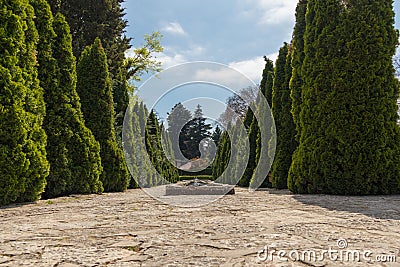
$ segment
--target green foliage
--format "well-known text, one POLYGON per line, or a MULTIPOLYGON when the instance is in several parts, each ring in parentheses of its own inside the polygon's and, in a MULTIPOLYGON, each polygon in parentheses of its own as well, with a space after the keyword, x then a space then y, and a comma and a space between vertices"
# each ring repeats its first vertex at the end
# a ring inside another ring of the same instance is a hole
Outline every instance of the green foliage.
POLYGON ((190 136, 187 134, 188 130, 188 126, 186 124, 192 119, 192 115, 190 111, 185 108, 181 103, 177 103, 172 109, 167 118, 168 124, 168 132, 171 139, 172 146, 174 154, 177 160, 184 161, 185 159, 179 156, 185 149, 185 145, 189 140, 190 136))
POLYGON ((277 144, 275 157, 271 172, 271 178, 272 186, 279 189, 283 189, 287 188, 287 181, 288 173, 291 163, 293 153, 296 147, 295 136, 295 127, 291 111, 292 103, 290 97, 289 81, 290 81, 292 73, 291 61, 292 57, 289 45, 285 43, 283 47, 280 49, 278 58, 276 64, 272 101, 272 111, 275 121, 277 136, 277 144))
POLYGON ((77 83, 77 91, 81 99, 82 110, 87 127, 92 131, 96 139, 100 144, 100 154, 103 167, 103 171, 100 177, 105 191, 122 191, 127 188, 129 181, 129 175, 124 160, 123 153, 116 141, 116 137, 114 127, 114 109, 111 83, 109 75, 106 55, 99 39, 96 39, 94 44, 86 48, 82 54, 77 67, 78 80, 77 83))
POLYGON ((394 28, 394 14, 391 0, 380 1, 352 0, 345 2, 330 0, 325 1, 311 0, 308 4, 304 42, 305 57, 302 66, 302 99, 300 117, 300 143, 294 155, 289 175, 289 188, 296 193, 322 193, 354 195, 400 193, 399 146, 400 128, 396 124, 398 116, 396 102, 399 93, 392 63, 398 36, 394 28))
POLYGON ((14 202, 35 201, 39 198, 45 187, 45 179, 48 174, 49 166, 47 161, 45 148, 46 142, 46 135, 42 128, 43 118, 45 114, 45 107, 42 88, 40 88, 37 76, 35 51, 38 39, 38 35, 33 21, 34 15, 33 7, 25 0, 16 0, 12 1, 1 1, 0 6, 0 73, 2 78, 0 84, 0 206, 14 202))
POLYGON ((294 29, 292 43, 293 50, 292 55, 292 77, 289 85, 291 90, 291 94, 292 110, 293 120, 296 126, 296 140, 299 141, 301 129, 300 126, 300 111, 302 100, 302 88, 303 84, 302 75, 302 66, 304 59, 305 55, 304 48, 304 35, 306 28, 306 18, 307 6, 308 0, 300 0, 297 6, 296 11, 296 23, 294 29))
POLYGON ((161 179, 162 178, 169 182, 173 183, 177 181, 179 176, 178 171, 170 162, 164 151, 162 140, 164 140, 165 148, 170 157, 172 156, 171 160, 173 160, 173 156, 170 141, 167 133, 162 125, 160 126, 156 115, 152 109, 149 115, 146 126, 145 131, 145 141, 147 154, 150 159, 151 163, 159 175, 158 177, 155 173, 151 173, 152 179, 148 179, 148 186, 155 186, 165 184, 161 179))
POLYGON ((216 147, 218 147, 219 142, 221 138, 222 132, 222 131, 218 124, 212 134, 211 138, 212 138, 214 142, 216 147))
POLYGON ((263 71, 262 79, 260 85, 260 91, 262 92, 266 99, 270 107, 272 107, 272 93, 273 89, 274 71, 274 66, 273 61, 266 57, 264 58, 266 62, 265 67, 263 71))
POLYGON ((206 119, 203 116, 202 110, 200 105, 198 105, 194 113, 194 118, 187 123, 180 134, 180 140, 183 144, 183 149, 181 149, 184 156, 188 159, 193 159, 201 157, 201 153, 199 149, 199 145, 202 140, 211 137, 210 131, 212 127, 210 124, 206 123, 206 119))
MULTIPOLYGON (((220 142, 219 143, 214 161, 212 167, 213 165, 213 175, 214 179, 216 179, 220 177, 224 172, 228 165, 230 159, 231 151, 231 143, 228 132, 224 131, 221 136, 220 142)), ((230 125, 227 127, 231 127, 230 125)))
POLYGON ((50 165, 50 173, 47 179, 47 184, 44 195, 47 198, 72 194, 102 193, 103 188, 99 178, 102 169, 100 155, 100 148, 91 131, 85 126, 79 97, 76 91, 76 75, 75 58, 72 53, 70 29, 62 14, 57 14, 53 20, 48 4, 43 0, 34 0, 35 6, 37 23, 40 35, 40 39, 38 47, 39 75, 41 85, 44 89, 47 112, 44 123, 44 127, 48 137, 47 152, 50 165))
POLYGON ((257 159, 257 138, 260 133, 260 129, 258 125, 258 121, 254 115, 248 133, 249 143, 250 149, 249 153, 249 157, 245 171, 239 182, 239 186, 245 187, 249 187, 251 179, 258 162, 257 159))

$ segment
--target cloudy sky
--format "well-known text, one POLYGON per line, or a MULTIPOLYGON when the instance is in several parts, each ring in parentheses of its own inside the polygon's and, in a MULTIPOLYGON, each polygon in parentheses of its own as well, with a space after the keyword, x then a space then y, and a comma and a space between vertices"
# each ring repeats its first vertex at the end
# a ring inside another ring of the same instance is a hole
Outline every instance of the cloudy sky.
MULTIPOLYGON (((164 48, 164 52, 157 56, 163 63, 165 68, 178 64, 191 61, 211 61, 225 64, 235 68, 244 73, 256 83, 260 82, 262 70, 264 66, 263 56, 266 55, 275 61, 279 49, 285 41, 290 43, 294 22, 295 8, 298 0, 186 0, 127 0, 125 4, 129 24, 127 35, 134 38, 133 45, 137 47, 143 44, 143 34, 159 31, 163 34, 162 44, 164 48)), ((394 0, 395 12, 400 15, 400 0, 394 0)), ((396 19, 396 28, 400 28, 400 19, 396 19)))
MULTIPOLYGON (((127 0, 125 4, 129 26, 127 35, 134 37, 133 44, 137 46, 141 44, 143 34, 159 30, 164 36, 162 41, 165 51, 159 57, 166 67, 188 61, 199 60, 214 61, 230 65, 244 72, 258 84, 264 63, 261 56, 266 55, 275 59, 279 48, 284 41, 290 41, 294 23, 294 16, 297 0, 171 0, 127 0)), ((396 0, 394 5, 397 14, 400 14, 400 0, 396 0)), ((397 18, 396 27, 400 29, 400 20, 397 18)))

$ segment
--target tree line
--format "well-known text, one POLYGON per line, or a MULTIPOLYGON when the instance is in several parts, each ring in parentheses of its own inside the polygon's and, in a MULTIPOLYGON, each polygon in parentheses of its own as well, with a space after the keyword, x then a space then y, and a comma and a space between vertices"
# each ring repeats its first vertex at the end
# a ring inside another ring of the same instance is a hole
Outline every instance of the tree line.
POLYGON ((125 58, 125 52, 131 47, 130 40, 124 35, 127 22, 123 19, 124 13, 120 0, 81 1, 73 0, 64 1, 52 0, 6 0, 1 2, 0 31, 1 42, 0 57, 0 68, 2 79, 0 87, 0 206, 15 202, 34 201, 42 197, 49 198, 79 193, 83 194, 120 191, 137 186, 128 172, 123 153, 121 140, 123 119, 134 87, 129 83, 130 79, 138 80, 144 71, 158 71, 161 64, 154 59, 153 53, 163 51, 160 42, 161 35, 157 33, 145 36, 145 45, 136 49, 134 58, 125 58))
MULTIPOLYGON (((296 9, 296 23, 294 28, 292 42, 283 44, 275 65, 267 58, 260 89, 271 107, 275 121, 277 137, 276 144, 276 151, 271 170, 264 185, 281 189, 287 188, 296 193, 320 193, 354 195, 375 194, 392 194, 400 192, 400 129, 397 123, 398 118, 396 102, 399 96, 399 82, 396 78, 392 59, 398 43, 398 33, 394 28, 394 14, 392 1, 378 1, 356 0, 343 1, 335 0, 320 1, 316 0, 300 0, 296 9)), ((250 144, 249 160, 239 184, 245 186, 250 185, 257 164, 268 166, 269 162, 258 162, 260 148, 259 129, 253 110, 248 109, 244 122, 247 132, 239 133, 248 136, 250 144)), ((220 176, 227 166, 226 158, 232 153, 242 155, 244 151, 231 151, 228 134, 223 132, 214 167, 214 177, 220 176)), ((234 124, 227 127, 238 127, 234 124)))

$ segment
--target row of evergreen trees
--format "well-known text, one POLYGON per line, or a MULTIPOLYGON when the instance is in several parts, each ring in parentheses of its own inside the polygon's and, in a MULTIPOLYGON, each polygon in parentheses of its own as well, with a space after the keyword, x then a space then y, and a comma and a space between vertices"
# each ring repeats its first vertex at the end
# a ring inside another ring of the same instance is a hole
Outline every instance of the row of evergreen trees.
POLYGON ((179 180, 178 169, 172 165, 174 154, 170 138, 168 133, 163 124, 159 122, 158 118, 152 109, 149 113, 145 105, 139 101, 132 101, 129 107, 124 123, 123 139, 125 156, 129 170, 134 179, 131 179, 130 188, 142 187, 150 187, 165 184, 165 181, 173 183, 179 180))
MULTIPOLYGON (((43 197, 48 198, 81 193, 85 194, 118 191, 138 186, 129 174, 119 138, 122 131, 122 118, 129 101, 128 93, 132 90, 127 81, 147 68, 154 71, 159 64, 150 57, 151 51, 141 48, 136 59, 125 59, 125 51, 130 47, 128 38, 123 35, 126 23, 123 19, 123 10, 120 6, 121 1, 87 1, 5 0, 0 3, 0 38, 2 42, 0 52, 0 71, 3 78, 0 84, 0 180, 0 205, 16 202, 33 201, 43 197)), ((160 50, 159 35, 147 36, 147 44, 156 50, 160 50)), ((171 172, 170 176, 176 177, 175 173, 171 172)), ((153 160, 158 167, 159 161, 153 160)), ((164 162, 161 168, 166 169, 164 162)))
MULTIPOLYGON (((399 96, 399 82, 395 79, 392 61, 398 40, 398 35, 394 28, 394 15, 392 1, 378 1, 356 0, 343 1, 335 0, 320 1, 316 0, 300 0, 296 10, 296 21, 292 42, 283 46, 280 50, 275 66, 267 59, 260 88, 272 109, 277 135, 275 156, 269 176, 264 184, 280 189, 287 188, 297 193, 362 194, 388 194, 400 192, 400 129, 397 123, 397 108, 396 101, 399 96)), ((241 186, 251 186, 257 164, 268 167, 271 156, 265 161, 259 163, 260 139, 260 130, 254 112, 249 109, 244 122, 250 144, 249 158, 245 172, 239 182, 241 186)), ((228 166, 227 158, 232 154, 241 153, 230 148, 229 136, 225 131, 222 136, 214 166, 214 176, 219 177, 228 166)))

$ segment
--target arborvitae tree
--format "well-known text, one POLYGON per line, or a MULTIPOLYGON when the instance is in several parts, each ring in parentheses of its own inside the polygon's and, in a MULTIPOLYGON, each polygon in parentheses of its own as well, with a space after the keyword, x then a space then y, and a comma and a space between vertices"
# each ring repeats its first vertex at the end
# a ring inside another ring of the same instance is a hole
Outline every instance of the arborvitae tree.
MULTIPOLYGON (((216 156, 212 166, 213 168, 213 178, 216 179, 221 176, 224 172, 229 162, 230 157, 231 153, 231 144, 229 136, 228 131, 224 131, 221 136, 221 138, 218 147, 216 156)), ((227 126, 230 128, 231 126, 232 125, 227 126)))
POLYGON ((274 66, 273 61, 266 57, 264 57, 264 58, 266 62, 265 67, 263 71, 262 79, 260 85, 260 91, 262 92, 271 108, 272 104, 272 92, 274 76, 274 66))
POLYGON ((47 179, 47 184, 44 197, 53 197, 71 194, 94 193, 101 193, 103 188, 99 179, 102 169, 100 155, 100 148, 91 131, 85 126, 78 95, 76 91, 76 75, 75 58, 72 53, 71 37, 69 27, 62 14, 57 14, 53 20, 48 4, 43 0, 33 0, 37 6, 36 18, 38 27, 40 31, 40 39, 38 47, 39 73, 41 84, 45 91, 45 97, 47 112, 44 123, 44 127, 48 137, 47 153, 50 164, 50 173, 47 179), (46 22, 45 18, 49 18, 50 25, 46 22))
POLYGON ((94 44, 86 48, 82 54, 77 67, 78 80, 77 83, 77 91, 81 99, 82 110, 87 127, 92 131, 96 139, 100 144, 100 152, 103 169, 101 176, 101 180, 105 191, 122 191, 126 189, 129 181, 129 175, 125 163, 122 151, 117 144, 114 126, 114 119, 115 115, 111 87, 111 83, 108 71, 107 58, 103 48, 99 39, 96 39, 94 44))
POLYGON ((155 173, 154 169, 151 165, 151 162, 147 160, 148 154, 145 143, 146 123, 146 110, 143 103, 137 101, 131 103, 129 107, 130 111, 127 114, 124 121, 124 150, 128 168, 132 176, 129 186, 129 188, 136 188, 137 186, 144 187, 150 187, 155 173))
POLYGON ((0 173, 0 206, 14 202, 33 201, 39 198, 45 187, 45 179, 48 174, 49 166, 47 161, 45 148, 46 142, 46 136, 42 126, 45 109, 42 90, 39 86, 36 68, 37 64, 35 54, 38 35, 34 23, 34 10, 27 0, 19 0, 15 1, 2 1, 0 5, 0 37, 1 41, 0 58, 0 72, 2 78, 0 82, 0 173))
POLYGON ((272 166, 271 177, 272 186, 279 189, 287 188, 287 181, 288 173, 291 163, 293 153, 296 147, 295 136, 295 127, 291 111, 291 104, 289 84, 292 75, 291 58, 291 54, 289 45, 285 43, 283 47, 280 49, 278 58, 276 64, 275 76, 272 101, 272 111, 275 121, 277 137, 277 142, 275 158, 272 166))
MULTIPOLYGON (((152 110, 149 115, 146 127, 146 145, 147 153, 154 167, 157 171, 160 176, 170 182, 176 182, 178 179, 178 172, 176 168, 170 163, 167 157, 164 152, 162 144, 162 127, 159 125, 158 120, 153 110, 152 110)), ((162 184, 162 180, 153 180, 150 186, 156 186, 162 184)), ((168 145, 169 139, 164 139, 168 145)), ((167 138, 167 135, 164 135, 164 138, 167 138)))
POLYGON ((221 139, 222 131, 218 124, 212 134, 211 138, 212 138, 214 142, 216 147, 218 147, 220 139, 221 139))
POLYGON ((300 109, 302 101, 302 88, 303 84, 302 75, 302 66, 304 59, 305 55, 304 48, 304 35, 306 28, 306 16, 308 0, 300 0, 297 6, 296 11, 296 23, 294 29, 292 41, 292 46, 293 50, 292 55, 292 77, 290 83, 293 119, 296 126, 296 140, 299 141, 301 129, 299 115, 300 117, 300 109))
POLYGON ((249 159, 247 163, 247 166, 243 175, 239 182, 239 185, 244 187, 248 187, 250 183, 254 171, 258 163, 256 158, 257 150, 257 138, 260 130, 258 125, 258 121, 254 115, 252 122, 248 131, 249 144, 250 148, 249 155, 249 159))
POLYGON ((331 0, 327 1, 310 0, 308 5, 307 26, 305 37, 305 58, 302 71, 304 86, 300 117, 301 129, 300 144, 294 156, 291 168, 289 185, 292 190, 299 193, 364 194, 384 194, 400 192, 400 161, 399 144, 400 128, 396 125, 397 115, 396 101, 398 94, 392 63, 392 58, 398 38, 394 26, 394 14, 391 0, 380 1, 358 0, 344 2, 331 0))

